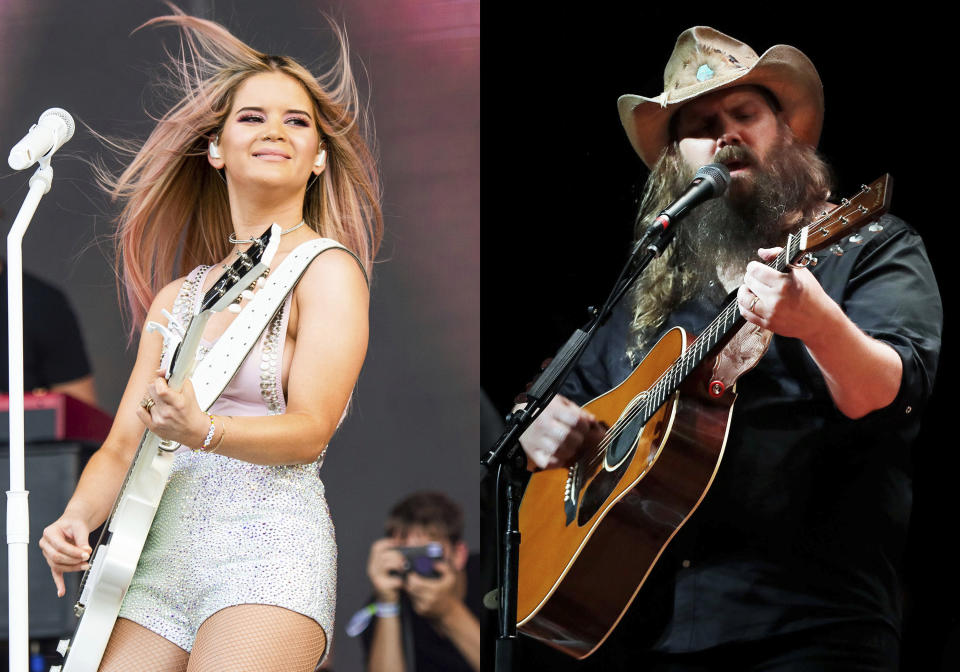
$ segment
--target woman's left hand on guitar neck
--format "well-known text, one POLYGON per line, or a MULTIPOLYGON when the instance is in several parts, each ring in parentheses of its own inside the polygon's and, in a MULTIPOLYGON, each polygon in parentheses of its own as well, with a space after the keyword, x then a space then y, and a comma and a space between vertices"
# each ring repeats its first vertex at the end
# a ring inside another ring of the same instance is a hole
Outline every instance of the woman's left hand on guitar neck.
MULTIPOLYGON (((749 263, 737 296, 738 307, 745 320, 781 336, 801 339, 823 375, 831 395, 839 410, 850 418, 856 419, 890 404, 896 398, 902 379, 902 361, 896 351, 887 344, 865 334, 843 312, 842 308, 828 296, 809 269, 792 267, 784 274, 762 263, 754 261, 749 263)), ((769 262, 780 253, 781 248, 759 249, 760 258, 769 262)))
POLYGON ((195 396, 191 382, 188 378, 179 392, 169 387, 161 371, 160 375, 148 386, 146 393, 155 403, 148 413, 142 406, 137 409, 137 416, 151 432, 164 439, 171 440, 191 448, 200 448, 207 434, 210 424, 208 416, 200 408, 195 396))

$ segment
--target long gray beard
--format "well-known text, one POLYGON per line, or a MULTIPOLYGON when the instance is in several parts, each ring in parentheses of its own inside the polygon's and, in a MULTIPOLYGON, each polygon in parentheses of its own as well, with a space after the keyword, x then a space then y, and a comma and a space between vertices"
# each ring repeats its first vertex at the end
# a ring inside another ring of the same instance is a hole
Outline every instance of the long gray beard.
MULTIPOLYGON (((654 334, 664 325, 668 316, 682 303, 700 294, 722 273, 725 280, 739 276, 750 260, 757 259, 757 248, 781 245, 785 240, 786 214, 794 226, 811 218, 829 195, 831 177, 829 169, 812 148, 795 142, 785 125, 783 139, 770 151, 764 166, 759 166, 754 155, 744 147, 727 147, 718 152, 715 161, 736 160, 754 165, 750 181, 735 181, 726 197, 710 201, 693 210, 685 221, 679 224, 677 237, 664 255, 652 264, 631 292, 632 313, 627 346, 628 355, 637 362, 654 334)), ((683 164, 675 143, 658 163, 646 187, 641 213, 638 217, 638 233, 646 230, 645 223, 684 191, 695 173, 683 164)))

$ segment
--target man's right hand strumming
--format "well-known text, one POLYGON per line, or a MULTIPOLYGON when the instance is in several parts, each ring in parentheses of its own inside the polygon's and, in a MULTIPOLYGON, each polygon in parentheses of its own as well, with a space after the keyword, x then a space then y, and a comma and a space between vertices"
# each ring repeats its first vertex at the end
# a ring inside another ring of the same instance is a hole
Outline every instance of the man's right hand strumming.
POLYGON ((597 445, 605 430, 604 426, 595 416, 568 399, 560 395, 556 395, 537 417, 520 438, 520 442, 529 459, 540 469, 569 466, 579 457, 586 445, 597 445))

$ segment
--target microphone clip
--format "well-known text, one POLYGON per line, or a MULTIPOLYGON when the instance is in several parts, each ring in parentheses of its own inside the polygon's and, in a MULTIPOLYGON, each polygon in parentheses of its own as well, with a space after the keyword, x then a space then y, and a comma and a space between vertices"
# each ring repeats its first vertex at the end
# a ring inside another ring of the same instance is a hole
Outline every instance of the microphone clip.
POLYGON ((660 214, 648 228, 642 239, 638 241, 632 255, 636 255, 641 250, 645 250, 651 253, 654 259, 659 257, 673 239, 676 229, 672 224, 671 219, 664 214, 660 214))

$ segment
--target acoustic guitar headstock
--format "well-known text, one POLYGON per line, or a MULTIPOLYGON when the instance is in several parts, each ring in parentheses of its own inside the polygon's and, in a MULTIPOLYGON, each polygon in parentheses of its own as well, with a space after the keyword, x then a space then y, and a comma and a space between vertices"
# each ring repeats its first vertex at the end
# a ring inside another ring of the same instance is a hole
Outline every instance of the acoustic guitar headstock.
POLYGON ((820 249, 831 244, 851 231, 855 230, 878 218, 889 209, 892 193, 892 178, 888 173, 867 185, 863 185, 858 193, 849 199, 842 199, 839 205, 831 211, 823 213, 821 217, 803 229, 800 235, 799 251, 806 252, 820 249))

